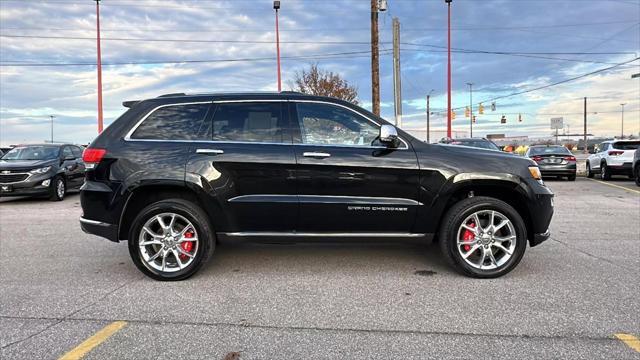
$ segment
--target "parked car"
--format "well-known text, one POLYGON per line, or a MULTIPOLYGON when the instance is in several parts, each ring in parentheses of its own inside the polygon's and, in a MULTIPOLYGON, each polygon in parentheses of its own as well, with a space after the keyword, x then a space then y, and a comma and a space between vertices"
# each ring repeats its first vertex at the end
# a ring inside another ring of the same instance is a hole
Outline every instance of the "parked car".
POLYGON ((640 147, 639 147, 635 150, 633 160, 633 170, 635 182, 637 186, 640 186, 640 147))
POLYGON ((502 151, 496 144, 489 140, 485 138, 460 138, 452 139, 448 138, 444 138, 440 140, 440 144, 458 145, 479 148, 491 150, 502 151))
POLYGON ((593 178, 595 174, 600 174, 601 180, 609 180, 612 175, 625 175, 632 179, 633 173, 632 163, 635 150, 640 146, 640 140, 608 140, 594 146, 594 150, 588 158, 586 162, 586 167, 587 177, 593 178))
POLYGON ((576 158, 568 149, 563 146, 555 145, 535 145, 529 147, 525 154, 525 156, 535 161, 539 167, 543 177, 548 176, 566 177, 570 181, 575 181, 576 177, 576 158))
POLYGON ((0 197, 13 196, 47 196, 54 201, 59 201, 63 200, 68 189, 77 189, 83 184, 85 167, 82 158, 82 151, 80 147, 70 144, 35 144, 31 145, 20 145, 13 148, 0 158, 0 197))
POLYGON ((251 240, 255 241, 406 240, 428 242, 437 238, 444 257, 455 269, 468 276, 486 278, 504 275, 516 266, 524 254, 527 242, 534 247, 549 237, 549 225, 553 212, 553 193, 542 183, 538 166, 529 159, 486 150, 463 147, 426 144, 364 109, 342 100, 287 92, 269 94, 175 95, 124 103, 130 108, 99 135, 85 151, 86 177, 80 196, 83 213, 80 222, 83 231, 115 241, 127 241, 132 261, 146 275, 159 280, 180 280, 191 276, 211 257, 218 241, 251 240))

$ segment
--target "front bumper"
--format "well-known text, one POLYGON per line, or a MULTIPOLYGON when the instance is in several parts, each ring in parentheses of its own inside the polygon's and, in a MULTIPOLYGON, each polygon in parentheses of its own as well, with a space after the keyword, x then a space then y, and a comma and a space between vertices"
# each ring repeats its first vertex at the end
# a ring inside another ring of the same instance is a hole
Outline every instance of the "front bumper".
POLYGON ((117 225, 105 223, 80 217, 80 225, 82 230, 86 233, 103 237, 111 241, 118 242, 118 229, 117 225))
POLYGON ((53 176, 49 172, 49 174, 30 175, 25 181, 10 183, 0 183, 0 197, 21 196, 43 196, 49 194, 49 184, 43 185, 43 181, 50 180, 53 176))

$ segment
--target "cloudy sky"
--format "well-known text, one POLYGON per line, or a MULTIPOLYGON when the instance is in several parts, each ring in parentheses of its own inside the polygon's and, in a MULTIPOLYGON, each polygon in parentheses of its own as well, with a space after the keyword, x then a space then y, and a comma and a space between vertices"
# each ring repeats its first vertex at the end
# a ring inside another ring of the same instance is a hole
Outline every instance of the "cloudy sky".
MULTIPOLYGON (((640 54, 640 0, 452 0, 453 107, 469 105, 468 81, 474 84, 473 102, 485 101, 486 110, 474 128, 474 136, 500 132, 509 135, 550 136, 549 118, 563 116, 569 132, 581 131, 583 98, 588 96, 589 132, 607 137, 621 134, 621 103, 625 103, 625 134, 640 132, 640 79, 631 79, 631 75, 640 72, 640 61, 630 62, 640 54), (490 112, 490 100, 496 98, 497 111, 490 112), (507 116, 507 125, 500 125, 500 116, 507 116)), ((124 111, 121 102, 177 92, 276 91, 274 15, 271 0, 103 0, 101 4, 104 104, 106 125, 124 111)), ((95 1, 87 0, 0 0, 0 145, 43 140, 50 138, 50 115, 55 115, 54 140, 88 143, 96 136, 95 1)), ((315 62, 322 68, 336 72, 358 87, 360 103, 370 109, 370 0, 281 0, 281 48, 285 89, 297 72, 315 62)), ((388 11, 380 14, 382 116, 393 119, 393 105, 391 25, 394 16, 401 22, 401 49, 404 128, 423 129, 426 123, 425 96, 431 91, 432 129, 444 130, 446 97, 446 7, 443 0, 388 0, 388 11)), ((469 121, 460 110, 454 122, 454 130, 461 136, 467 135, 469 121)))

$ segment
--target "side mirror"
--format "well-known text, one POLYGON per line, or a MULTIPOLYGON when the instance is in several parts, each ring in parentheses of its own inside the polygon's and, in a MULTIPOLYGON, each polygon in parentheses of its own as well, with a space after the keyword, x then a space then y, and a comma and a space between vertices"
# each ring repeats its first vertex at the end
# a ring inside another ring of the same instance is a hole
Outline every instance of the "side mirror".
POLYGON ((399 140, 397 131, 395 127, 391 125, 384 124, 380 127, 380 131, 379 138, 381 142, 389 147, 396 148, 399 144, 399 140))

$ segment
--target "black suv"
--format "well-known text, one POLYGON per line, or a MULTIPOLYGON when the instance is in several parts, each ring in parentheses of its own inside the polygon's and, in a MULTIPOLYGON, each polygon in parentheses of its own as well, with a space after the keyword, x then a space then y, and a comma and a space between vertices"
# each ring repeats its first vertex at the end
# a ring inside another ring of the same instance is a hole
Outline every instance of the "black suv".
POLYGON ((217 242, 249 239, 270 242, 328 240, 410 240, 428 242, 436 237, 447 261, 463 274, 476 277, 496 277, 507 273, 520 262, 527 244, 534 246, 549 238, 548 228, 553 212, 552 192, 541 182, 539 168, 532 160, 488 150, 425 144, 373 114, 348 102, 330 98, 284 92, 271 94, 169 95, 142 101, 124 102, 129 109, 103 132, 85 151, 86 179, 81 191, 81 202, 84 213, 80 221, 83 230, 115 241, 128 240, 130 254, 137 267, 150 277, 160 280, 180 280, 194 274, 212 255, 217 242))
POLYGON ((83 184, 85 167, 82 158, 82 149, 78 146, 70 144, 35 144, 31 145, 20 145, 13 148, 0 158, 0 197, 11 196, 47 196, 54 201, 62 201, 68 189, 77 189, 83 184))

